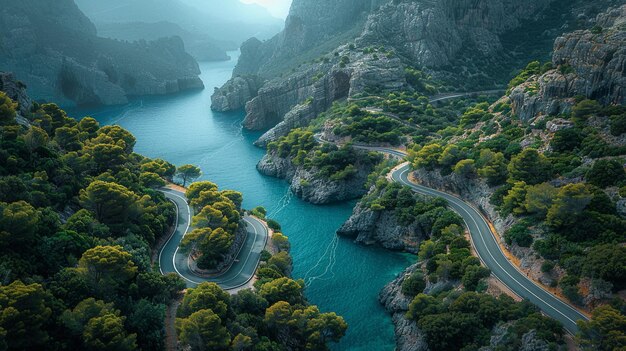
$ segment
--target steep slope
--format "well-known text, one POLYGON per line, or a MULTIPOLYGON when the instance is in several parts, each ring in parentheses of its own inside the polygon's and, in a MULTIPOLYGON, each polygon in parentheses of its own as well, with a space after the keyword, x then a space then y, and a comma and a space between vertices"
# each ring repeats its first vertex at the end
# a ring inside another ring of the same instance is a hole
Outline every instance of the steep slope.
POLYGON ((3 54, 0 58, 0 67, 17 75, 28 85, 32 95, 39 100, 54 100, 64 105, 81 104, 116 104, 125 103, 130 95, 165 94, 192 88, 202 88, 202 83, 198 77, 199 69, 194 59, 185 52, 182 41, 178 38, 163 39, 153 42, 131 44, 97 37, 94 25, 81 13, 72 0, 65 0, 50 2, 42 0, 27 0, 6 3, 0 11, 0 46, 3 54))
MULTIPOLYGON (((262 130, 278 126, 259 140, 260 146, 283 135, 288 129, 305 125, 316 115, 330 107, 336 99, 355 98, 375 92, 413 89, 407 86, 405 70, 415 66, 437 82, 438 91, 472 91, 498 88, 514 71, 532 58, 547 57, 553 40, 568 27, 588 24, 605 3, 619 2, 607 0, 592 6, 582 1, 566 2, 561 0, 520 2, 516 1, 379 1, 351 0, 328 2, 295 0, 283 31, 265 43, 253 38, 242 44, 240 59, 233 76, 257 75, 269 81, 259 89, 252 90, 240 84, 244 92, 216 90, 212 108, 222 111, 246 107, 246 128, 262 130), (230 95, 238 96, 253 96, 249 103, 240 100, 233 104, 231 100, 220 96, 230 95), (301 106, 311 96, 313 100, 308 109, 301 106), (339 85, 343 86, 341 95, 333 93, 339 85)), ((428 88, 424 93, 433 94, 437 89, 428 88)))
POLYGON ((552 65, 557 68, 541 74, 536 74, 523 84, 513 89, 510 96, 514 112, 524 120, 529 120, 539 114, 555 115, 569 112, 574 104, 576 95, 595 100, 603 104, 626 104, 626 33, 623 28, 626 21, 626 8, 622 7, 598 16, 595 26, 590 30, 579 30, 560 37, 555 41, 552 65))

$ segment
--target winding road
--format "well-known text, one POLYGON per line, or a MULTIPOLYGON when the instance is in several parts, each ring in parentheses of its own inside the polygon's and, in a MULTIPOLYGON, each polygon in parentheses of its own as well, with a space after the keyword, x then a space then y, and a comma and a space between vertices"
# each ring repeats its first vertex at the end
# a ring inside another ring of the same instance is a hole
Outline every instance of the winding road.
MULTIPOLYGON (((577 320, 589 320, 586 316, 576 309, 530 279, 508 260, 498 243, 497 239, 484 216, 472 205, 453 195, 433 189, 414 183, 409 178, 410 166, 407 162, 394 169, 390 175, 393 180, 409 187, 415 192, 423 195, 440 197, 446 200, 451 208, 462 217, 470 233, 472 245, 483 264, 491 270, 492 274, 518 296, 529 301, 539 307, 546 315, 559 321, 569 333, 574 334, 578 333, 577 320)), ((353 145, 353 147, 371 151, 377 151, 398 157, 402 159, 407 156, 406 152, 390 148, 353 145)), ((316 137, 319 142, 327 142, 320 138, 316 137)))
POLYGON ((225 290, 234 290, 248 285, 251 281, 259 264, 261 253, 267 242, 269 234, 267 227, 254 217, 248 216, 243 217, 247 230, 247 235, 244 243, 239 252, 235 261, 223 274, 209 278, 200 276, 192 271, 188 263, 188 256, 178 251, 182 239, 190 229, 192 213, 184 194, 179 191, 165 188, 160 190, 165 196, 175 204, 177 211, 177 217, 173 234, 162 247, 158 257, 161 274, 176 273, 184 279, 188 287, 194 287, 203 282, 215 282, 225 290))

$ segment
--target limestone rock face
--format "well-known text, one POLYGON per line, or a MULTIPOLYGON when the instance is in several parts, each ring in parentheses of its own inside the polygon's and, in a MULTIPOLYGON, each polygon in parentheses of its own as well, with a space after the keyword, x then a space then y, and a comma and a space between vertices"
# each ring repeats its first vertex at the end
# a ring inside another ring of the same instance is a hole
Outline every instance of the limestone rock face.
POLYGON ((428 351, 429 349, 423 334, 419 329, 414 321, 410 321, 405 316, 412 298, 403 294, 401 288, 403 280, 420 267, 416 264, 409 267, 395 279, 384 287, 378 296, 379 301, 392 316, 394 327, 396 343, 396 350, 401 351, 428 351))
POLYGON ((32 101, 27 93, 26 89, 27 87, 21 82, 15 79, 12 73, 8 73, 0 72, 0 90, 6 93, 9 98, 18 103, 18 111, 21 116, 26 116, 29 112, 32 106, 32 101))
POLYGON ((269 142, 287 134, 291 129, 305 126, 320 113, 330 108, 334 101, 363 93, 366 89, 374 87, 389 91, 401 89, 407 85, 404 74, 404 66, 398 58, 384 58, 374 59, 369 55, 342 51, 342 56, 349 57, 350 63, 346 65, 338 64, 339 59, 311 66, 301 71, 296 72, 283 79, 275 79, 269 82, 259 90, 258 95, 246 104, 246 117, 244 123, 245 128, 256 130, 272 129, 264 134, 257 142, 258 146, 263 146, 269 142))
POLYGON ((363 185, 367 179, 367 177, 372 170, 372 166, 364 166, 356 162, 355 165, 358 170, 357 174, 349 179, 336 181, 318 176, 315 168, 308 170, 301 166, 294 165, 290 159, 280 157, 273 152, 268 152, 257 165, 257 170, 263 174, 287 180, 290 184, 291 191, 297 196, 305 201, 315 204, 325 204, 353 199, 357 198, 365 194, 366 191, 363 185))
POLYGON ((491 56, 500 56, 503 48, 499 36, 508 30, 519 27, 522 21, 534 18, 550 5, 551 1, 536 0, 520 2, 516 1, 464 0, 447 0, 443 1, 423 2, 408 1, 387 3, 369 17, 362 34, 358 41, 367 43, 372 42, 383 42, 391 45, 402 53, 406 53, 417 65, 435 68, 449 65, 464 48, 473 48, 473 53, 484 57, 491 56))
POLYGON ((184 46, 179 37, 131 44, 97 37, 95 27, 80 11, 72 0, 47 1, 42 0, 9 1, 0 11, 0 50, 4 53, 0 57, 0 65, 4 71, 15 73, 28 86, 31 96, 38 100, 54 101, 62 105, 93 104, 119 104, 127 102, 128 97, 133 95, 166 94, 203 87, 202 81, 198 78, 199 68, 195 60, 184 51, 184 46))
POLYGON ((215 92, 211 97, 212 102, 211 107, 213 110, 221 112, 238 110, 244 108, 246 103, 256 96, 260 87, 262 86, 263 82, 261 79, 255 76, 238 76, 231 79, 221 88, 215 88, 215 92))
POLYGON ((356 205, 351 216, 341 227, 336 234, 352 237, 354 237, 356 242, 368 245, 377 244, 385 248, 395 250, 403 250, 408 252, 417 253, 420 244, 423 240, 428 239, 428 233, 417 223, 412 223, 408 225, 404 225, 399 223, 393 211, 384 210, 382 211, 373 211, 360 202, 356 205))
POLYGON ((574 103, 574 97, 579 95, 596 100, 605 105, 626 103, 626 30, 624 26, 626 19, 626 5, 599 15, 596 20, 597 26, 592 30, 581 30, 570 33, 556 39, 554 46, 553 64, 559 68, 547 72, 540 76, 533 76, 528 81, 513 89, 510 95, 513 110, 522 120, 528 120, 538 115, 553 115, 569 112, 574 103))
MULTIPOLYGON (((432 70, 449 69, 461 60, 481 62, 476 66, 484 71, 488 61, 497 64, 510 57, 502 43, 505 34, 542 18, 543 13, 554 1, 534 0, 521 3, 517 1, 465 0, 460 1, 358 0, 316 1, 295 0, 283 31, 265 43, 253 38, 242 44, 240 58, 233 76, 252 75, 271 78, 246 105, 247 116, 244 125, 247 129, 264 130, 277 126, 258 141, 257 145, 264 145, 294 126, 303 126, 318 114, 326 109, 338 98, 360 94, 370 89, 397 90, 406 87, 404 68, 406 62, 432 70), (398 54, 388 56, 384 53, 373 55, 362 54, 365 48, 381 47, 398 54), (344 85, 344 81, 348 81, 348 93, 336 95, 336 85, 344 85), (312 107, 298 106, 313 97, 312 107), (345 75, 338 80, 336 72, 341 72, 345 75), (341 62, 344 57, 350 60, 341 62)), ((249 96, 247 87, 238 84, 239 91, 233 93, 237 98, 249 96)), ((213 108, 220 110, 231 105, 221 96, 213 108)), ((462 64, 459 70, 466 71, 462 64)))

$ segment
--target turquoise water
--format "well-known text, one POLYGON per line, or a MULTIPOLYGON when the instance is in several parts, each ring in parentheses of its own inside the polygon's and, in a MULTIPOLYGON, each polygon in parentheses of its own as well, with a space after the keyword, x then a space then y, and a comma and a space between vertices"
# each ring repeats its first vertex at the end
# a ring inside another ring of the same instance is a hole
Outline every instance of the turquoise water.
POLYGON ((251 144, 260 134, 242 130, 243 113, 215 113, 210 110, 210 96, 214 87, 222 85, 230 76, 235 63, 234 59, 228 62, 201 64, 202 77, 207 89, 165 97, 152 97, 137 99, 124 106, 69 110, 72 117, 92 116, 102 124, 118 124, 132 132, 137 137, 136 152, 155 158, 163 158, 177 165, 194 164, 202 168, 204 179, 213 181, 223 189, 233 189, 244 193, 244 207, 251 208, 260 205, 267 209, 269 217, 277 219, 290 239, 294 261, 293 277, 305 279, 307 297, 323 311, 334 311, 345 318, 349 325, 347 334, 338 345, 332 347, 336 350, 394 350, 393 326, 390 318, 377 301, 377 293, 413 260, 410 256, 354 244, 351 240, 337 237, 334 233, 350 215, 354 202, 325 206, 317 206, 306 203, 291 195, 286 182, 259 174, 254 167, 265 152, 251 144))

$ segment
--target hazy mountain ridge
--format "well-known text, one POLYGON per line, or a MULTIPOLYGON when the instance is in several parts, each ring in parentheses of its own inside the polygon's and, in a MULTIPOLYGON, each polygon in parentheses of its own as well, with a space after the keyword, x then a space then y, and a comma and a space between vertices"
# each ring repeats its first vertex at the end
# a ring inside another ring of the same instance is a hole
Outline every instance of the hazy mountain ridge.
POLYGON ((129 41, 131 42, 144 40, 151 41, 168 37, 177 36, 181 38, 185 44, 185 50, 199 61, 218 61, 229 60, 226 50, 235 50, 234 44, 216 40, 206 35, 190 32, 186 30, 174 23, 163 21, 154 23, 137 22, 119 23, 100 23, 96 24, 99 36, 109 38, 129 41))
POLYGON ((51 2, 40 0, 27 0, 8 3, 0 13, 1 48, 5 54, 0 57, 0 69, 14 73, 28 86, 31 93, 38 100, 55 101, 63 105, 84 104, 120 104, 128 101, 128 95, 166 94, 203 86, 198 76, 200 70, 194 59, 185 52, 182 41, 177 38, 164 39, 153 42, 132 44, 96 37, 96 28, 71 0, 63 0, 51 2))
POLYGON ((204 1, 158 0, 115 0, 104 2, 96 0, 75 0, 78 6, 96 24, 139 22, 153 23, 165 21, 174 23, 186 30, 195 34, 202 34, 226 42, 230 42, 235 46, 252 36, 258 36, 262 38, 269 38, 281 29, 280 20, 273 17, 264 9, 254 5, 242 4, 235 0, 215 2, 204 1), (251 18, 258 18, 252 22, 251 18))

